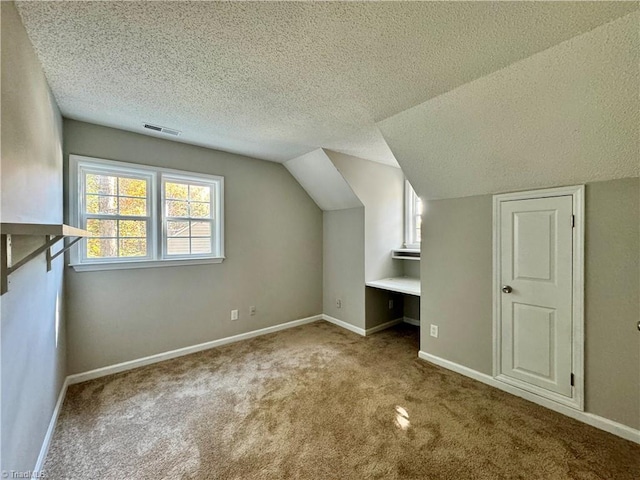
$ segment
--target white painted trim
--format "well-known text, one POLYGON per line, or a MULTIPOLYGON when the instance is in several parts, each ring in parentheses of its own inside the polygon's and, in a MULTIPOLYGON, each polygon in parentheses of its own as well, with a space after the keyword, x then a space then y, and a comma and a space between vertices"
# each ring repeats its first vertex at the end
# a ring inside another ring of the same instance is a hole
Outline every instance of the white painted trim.
POLYGON ((409 181, 405 177, 404 191, 405 195, 404 196, 404 245, 406 249, 415 249, 420 250, 421 244, 415 237, 415 207, 416 199, 419 198, 409 181))
POLYGON ((151 268, 156 268, 182 266, 209 264, 218 264, 224 261, 224 257, 210 257, 206 258, 193 258, 185 259, 133 261, 104 263, 69 264, 74 270, 80 272, 113 270, 151 268))
POLYGON ((404 317, 403 319, 404 323, 406 323, 415 326, 420 326, 420 320, 418 320, 411 318, 408 317, 404 317))
POLYGON ((69 222, 75 226, 83 224, 83 207, 84 197, 83 182, 79 179, 83 168, 95 170, 117 171, 126 172, 131 175, 148 178, 150 189, 147 196, 150 207, 149 216, 139 218, 149 221, 148 232, 149 254, 145 262, 138 259, 108 259, 90 260, 85 257, 86 243, 77 242, 70 250, 71 265, 78 271, 107 270, 185 265, 186 263, 173 263, 177 261, 199 260, 199 263, 221 263, 225 259, 224 220, 224 205, 225 197, 224 176, 161 167, 85 156, 73 154, 69 154, 69 190, 67 196, 69 203, 69 222), (212 242, 212 246, 217 248, 216 256, 187 256, 179 258, 165 256, 165 216, 163 208, 163 187, 165 177, 181 179, 192 182, 215 185, 215 193, 210 201, 215 202, 215 215, 210 220, 217 237, 212 242))
POLYGON ((402 318, 395 319, 365 330, 365 329, 355 326, 349 323, 331 316, 325 314, 321 315, 324 320, 335 325, 346 329, 352 332, 362 336, 367 336, 391 327, 398 324, 403 322, 404 319, 402 318))
POLYGON ((75 384, 148 365, 175 358, 210 349, 224 345, 264 335, 286 329, 314 322, 322 319, 324 315, 316 315, 309 317, 292 321, 281 324, 212 341, 153 355, 85 372, 68 376, 67 378, 69 386, 75 384))
POLYGON ((365 330, 365 335, 368 335, 367 336, 372 334, 389 328, 403 322, 403 318, 398 318, 365 330))
POLYGON ((545 394, 543 389, 529 386, 523 382, 512 381, 500 375, 501 359, 501 346, 500 323, 501 307, 500 262, 501 258, 500 237, 501 225, 500 204, 505 201, 562 196, 572 196, 575 221, 573 239, 573 308, 572 335, 573 341, 572 352, 572 372, 574 376, 573 396, 569 399, 563 399, 559 396, 549 393, 548 398, 580 411, 584 411, 584 247, 585 225, 585 185, 579 185, 493 195, 493 376, 497 381, 510 383, 509 388, 517 388, 517 384, 535 394, 540 393, 545 394))
POLYGON ((423 351, 419 351, 418 357, 431 363, 463 375, 498 389, 532 402, 544 407, 592 426, 636 443, 640 444, 640 430, 635 429, 600 416, 563 405, 557 403, 548 399, 521 389, 496 380, 491 376, 477 371, 445 359, 435 356, 423 351))
POLYGON ((351 324, 333 317, 325 314, 323 314, 322 319, 328 322, 338 326, 346 329, 352 332, 362 336, 366 336, 366 332, 364 328, 357 327, 351 324))
POLYGON ((411 277, 389 277, 383 279, 365 282, 365 285, 369 287, 395 292, 416 296, 421 296, 421 284, 419 278, 411 277))
POLYGON ((33 472, 42 472, 53 436, 66 394, 69 383, 69 377, 66 377, 59 392, 58 398, 51 417, 50 422, 41 447, 40 452, 33 470, 33 472))

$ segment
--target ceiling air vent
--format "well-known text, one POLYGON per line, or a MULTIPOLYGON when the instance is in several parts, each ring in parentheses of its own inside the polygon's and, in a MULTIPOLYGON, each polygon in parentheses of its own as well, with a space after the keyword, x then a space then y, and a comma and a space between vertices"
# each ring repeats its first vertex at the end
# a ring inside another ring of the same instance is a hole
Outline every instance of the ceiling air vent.
POLYGON ((178 136, 181 132, 177 130, 151 124, 146 123, 142 126, 147 129, 166 134, 174 136, 178 136))

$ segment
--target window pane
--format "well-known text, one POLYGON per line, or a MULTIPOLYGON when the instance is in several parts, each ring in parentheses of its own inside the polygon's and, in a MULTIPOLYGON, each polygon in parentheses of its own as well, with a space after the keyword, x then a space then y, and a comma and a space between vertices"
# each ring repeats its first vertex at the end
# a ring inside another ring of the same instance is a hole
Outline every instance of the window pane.
POLYGON ((112 239, 88 238, 87 241, 87 258, 95 258, 116 257, 118 254, 117 239, 112 239))
POLYGON ((137 197, 146 198, 147 192, 147 181, 141 179, 129 178, 119 178, 119 195, 130 196, 137 197))
POLYGON ((191 254, 204 254, 211 253, 211 237, 203 237, 201 238, 191 238, 191 254))
POLYGON ((119 242, 120 249, 119 250, 119 257, 143 257, 147 255, 146 239, 135 239, 128 238, 124 239, 120 239, 119 242))
POLYGON ((189 206, 188 202, 184 201, 174 201, 168 200, 170 201, 166 201, 166 213, 168 217, 189 217, 189 206))
POLYGON ((178 221, 167 221, 167 236, 172 237, 189 237, 189 222, 185 221, 184 222, 178 221))
POLYGON ((130 198, 119 198, 120 207, 119 210, 120 215, 141 216, 146 216, 147 212, 146 199, 130 198))
POLYGON ((92 214, 99 214, 108 215, 117 214, 118 206, 118 197, 110 196, 86 195, 86 212, 92 214))
POLYGON ((211 237, 211 222, 191 222, 191 236, 196 237, 211 237))
POLYGON ((117 195, 117 177, 97 174, 86 174, 85 192, 88 193, 111 195, 117 195))
POLYGON ((190 238, 167 238, 167 255, 186 255, 190 254, 190 238))
POLYGON ((169 182, 165 182, 165 197, 169 199, 188 200, 188 185, 184 184, 175 183, 169 182))
POLYGON ((130 220, 119 220, 119 237, 146 237, 146 221, 130 220))
POLYGON ((194 218, 210 218, 210 204, 208 203, 190 202, 190 216, 194 218))
POLYGON ((416 214, 421 215, 423 212, 423 205, 421 199, 418 197, 416 197, 416 214))
POLYGON ((193 201, 205 202, 209 203, 211 195, 211 187, 207 186, 202 186, 190 185, 189 190, 189 199, 193 201))
POLYGON ((115 220, 88 219, 87 222, 86 228, 93 236, 98 237, 117 237, 117 226, 115 220))

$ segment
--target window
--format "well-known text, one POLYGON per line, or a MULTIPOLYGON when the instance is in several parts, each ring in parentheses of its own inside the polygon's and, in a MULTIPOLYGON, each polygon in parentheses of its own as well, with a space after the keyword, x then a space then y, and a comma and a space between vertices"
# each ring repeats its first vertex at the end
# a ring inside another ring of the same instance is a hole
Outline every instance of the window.
POLYGON ((419 249, 421 241, 421 230, 423 205, 422 201, 417 195, 408 181, 405 181, 405 247, 419 249))
POLYGON ((223 177, 198 174, 70 155, 70 197, 71 215, 79 227, 89 230, 93 236, 79 244, 72 258, 72 265, 78 270, 86 270, 176 265, 195 263, 220 263, 223 258, 223 177))
POLYGON ((190 179, 170 176, 164 176, 163 181, 163 218, 166 223, 164 228, 166 232, 165 243, 165 249, 167 257, 177 257, 211 255, 214 249, 215 227, 213 220, 212 213, 215 209, 214 200, 214 186, 209 183, 190 179))

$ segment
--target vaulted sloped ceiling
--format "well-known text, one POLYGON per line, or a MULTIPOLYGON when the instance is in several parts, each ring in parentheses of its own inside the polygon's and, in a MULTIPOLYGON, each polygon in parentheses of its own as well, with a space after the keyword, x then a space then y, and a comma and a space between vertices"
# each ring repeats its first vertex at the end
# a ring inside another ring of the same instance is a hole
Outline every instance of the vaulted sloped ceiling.
POLYGON ((323 211, 340 210, 364 206, 348 183, 338 170, 325 150, 318 149, 304 155, 287 161, 283 164, 315 202, 323 211))
POLYGON ((640 45, 638 31, 640 15, 636 12, 467 84, 382 121, 378 125, 406 175, 420 196, 429 199, 450 198, 583 183, 594 181, 640 176, 640 45))
POLYGON ((281 162, 303 155, 320 147, 383 163, 396 164, 393 155, 375 123, 626 14, 637 8, 637 3, 623 2, 149 2, 17 2, 17 6, 63 114, 67 117, 143 133, 142 123, 149 122, 183 131, 178 140, 281 162))

